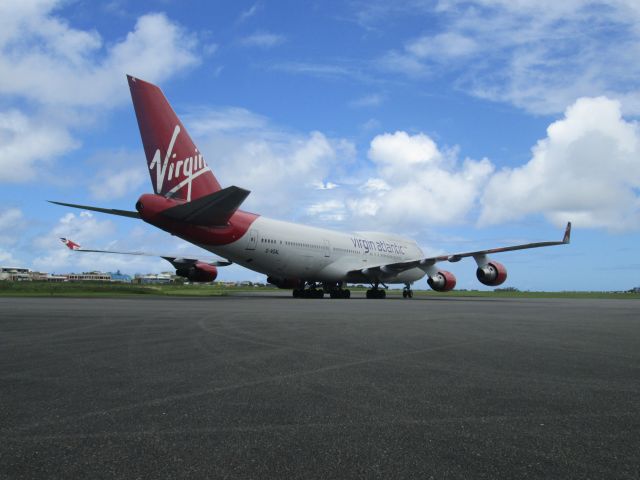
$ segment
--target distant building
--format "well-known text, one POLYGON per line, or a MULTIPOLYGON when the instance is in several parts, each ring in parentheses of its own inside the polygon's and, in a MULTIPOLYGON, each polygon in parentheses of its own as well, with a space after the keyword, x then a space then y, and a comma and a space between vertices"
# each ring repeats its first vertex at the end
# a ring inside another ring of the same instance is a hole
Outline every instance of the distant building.
POLYGON ((114 273, 109 273, 110 277, 110 281, 116 283, 131 283, 133 278, 129 275, 123 274, 119 271, 118 271, 114 273))
POLYGON ((30 270, 26 268, 14 267, 0 267, 0 280, 11 281, 31 281, 30 270))
POLYGON ((111 275, 108 273, 93 271, 95 272, 85 272, 80 274, 72 273, 66 275, 69 282, 70 281, 96 281, 111 282, 111 275))
POLYGON ((140 284, 169 284, 174 282, 175 275, 167 272, 156 274, 136 274, 133 282, 140 284))
POLYGON ((47 274, 46 281, 51 282, 66 282, 69 280, 68 279, 67 275, 66 275, 47 274))

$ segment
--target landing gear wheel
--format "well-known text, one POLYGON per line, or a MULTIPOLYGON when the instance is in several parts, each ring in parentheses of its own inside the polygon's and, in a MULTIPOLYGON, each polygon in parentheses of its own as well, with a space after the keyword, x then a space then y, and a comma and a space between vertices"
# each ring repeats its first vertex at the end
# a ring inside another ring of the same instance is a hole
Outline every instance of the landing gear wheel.
POLYGON ((325 292, 321 289, 316 289, 314 288, 312 289, 307 290, 307 298, 317 299, 322 298, 323 298, 325 292))
POLYGON ((382 299, 386 298, 386 290, 382 289, 375 288, 367 290, 366 294, 366 298, 369 299, 382 299))
POLYGON ((350 298, 350 290, 346 289, 334 289, 330 291, 330 298, 335 299, 346 299, 350 298))

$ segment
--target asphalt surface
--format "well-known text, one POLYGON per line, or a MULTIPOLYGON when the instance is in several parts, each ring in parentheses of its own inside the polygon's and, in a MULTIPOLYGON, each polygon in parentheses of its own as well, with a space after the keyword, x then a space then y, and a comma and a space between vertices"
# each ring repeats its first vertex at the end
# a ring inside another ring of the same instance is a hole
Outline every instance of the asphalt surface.
POLYGON ((0 298, 0 478, 412 478, 429 479, 479 478, 640 479, 640 301, 442 298, 369 300, 301 300, 284 297, 235 296, 218 298, 36 299, 0 298))

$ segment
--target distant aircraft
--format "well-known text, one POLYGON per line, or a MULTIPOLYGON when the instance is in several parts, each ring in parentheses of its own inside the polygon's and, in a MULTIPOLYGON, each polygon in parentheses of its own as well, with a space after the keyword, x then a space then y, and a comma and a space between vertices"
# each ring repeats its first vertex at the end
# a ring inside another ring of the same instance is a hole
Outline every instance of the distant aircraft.
MULTIPOLYGON (((439 262, 456 262, 466 257, 473 257, 477 265, 476 278, 486 286, 498 286, 507 279, 506 267, 487 256, 494 253, 565 244, 570 242, 571 222, 567 224, 563 240, 534 243, 432 257, 426 257, 415 241, 399 236, 373 232, 345 233, 271 219, 238 209, 250 192, 237 186, 222 188, 160 89, 154 85, 131 76, 127 77, 155 194, 143 194, 135 204, 136 212, 59 202, 50 202, 60 205, 139 219, 227 259, 223 261, 210 262, 178 255, 159 255, 173 264, 177 274, 192 281, 209 282, 216 279, 219 267, 235 263, 268 276, 267 281, 280 288, 293 290, 293 297, 320 298, 327 293, 333 298, 350 298, 350 291, 344 287, 349 283, 366 283, 371 285, 366 298, 386 298, 386 284, 404 283, 403 296, 408 299, 413 296, 411 284, 427 275, 429 287, 438 292, 453 290, 457 280, 452 273, 439 268, 439 262)), ((61 239, 74 251, 151 255, 143 252, 120 252, 82 248, 71 240, 61 239)))

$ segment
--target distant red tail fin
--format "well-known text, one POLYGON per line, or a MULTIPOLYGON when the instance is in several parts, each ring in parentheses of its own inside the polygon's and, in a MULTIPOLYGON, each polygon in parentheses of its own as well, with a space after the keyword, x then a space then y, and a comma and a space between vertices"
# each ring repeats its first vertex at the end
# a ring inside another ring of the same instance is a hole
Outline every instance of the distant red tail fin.
POLYGON ((160 89, 154 85, 131 76, 127 76, 153 187, 156 194, 190 201, 220 190, 220 185, 206 163, 203 157, 160 89))

